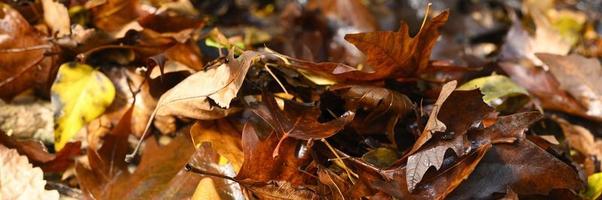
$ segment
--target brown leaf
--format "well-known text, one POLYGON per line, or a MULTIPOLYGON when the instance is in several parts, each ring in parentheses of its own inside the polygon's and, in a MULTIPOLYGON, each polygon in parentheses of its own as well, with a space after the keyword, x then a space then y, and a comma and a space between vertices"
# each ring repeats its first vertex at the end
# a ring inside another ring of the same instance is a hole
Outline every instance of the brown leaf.
POLYGON ((343 73, 352 79, 359 80, 374 80, 397 76, 406 77, 411 76, 423 71, 427 66, 431 51, 439 34, 438 30, 447 20, 449 12, 445 11, 439 15, 428 21, 415 37, 410 37, 408 25, 402 24, 399 32, 375 32, 355 34, 349 34, 344 38, 353 44, 365 54, 367 58, 365 62, 370 66, 374 68, 374 73, 368 74, 356 72, 343 73))
POLYGON ((4 132, 0 131, 0 144, 12 149, 15 149, 18 153, 27 157, 34 166, 40 166, 44 172, 63 172, 74 163, 74 158, 80 155, 81 142, 70 142, 65 145, 65 147, 55 154, 50 154, 42 143, 37 141, 29 140, 22 141, 16 140, 6 135, 4 132))
POLYGON ((509 74, 512 80, 528 90, 530 94, 536 96, 538 101, 540 101, 542 107, 546 109, 561 111, 580 116, 591 119, 599 120, 601 119, 586 114, 587 110, 582 106, 571 96, 565 91, 561 89, 557 80, 549 73, 540 68, 522 66, 520 65, 507 62, 504 62, 499 65, 505 72, 509 74))
POLYGON ((432 138, 432 134, 435 132, 442 132, 447 129, 446 125, 437 118, 437 116, 442 105, 448 97, 449 97, 456 87, 458 81, 451 81, 442 86, 441 91, 434 105, 424 129, 420 136, 417 139, 412 148, 406 155, 407 156, 414 154, 419 148, 432 138))
POLYGON ((222 156, 228 159, 236 171, 239 170, 243 162, 244 155, 243 155, 240 132, 234 128, 230 121, 222 119, 214 121, 199 121, 192 126, 190 132, 193 142, 197 146, 209 141, 212 145, 212 149, 222 156))
POLYGON ((346 40, 353 44, 367 56, 366 62, 373 70, 359 70, 342 63, 326 62, 316 63, 309 61, 287 57, 292 61, 292 66, 302 69, 329 79, 341 81, 365 81, 380 80, 388 78, 409 77, 414 77, 422 73, 427 68, 429 61, 430 53, 439 35, 438 29, 446 22, 449 14, 447 10, 430 20, 428 20, 420 32, 415 37, 410 37, 408 25, 403 23, 398 32, 385 31, 381 31, 353 34, 349 34, 345 36, 346 40))
POLYGON ((335 18, 345 23, 349 26, 352 26, 361 31, 373 31, 377 29, 378 25, 374 17, 371 13, 369 9, 359 0, 310 0, 305 7, 308 9, 319 9, 323 12, 329 17, 335 18))
POLYGON ((232 100, 236 97, 248 70, 253 62, 260 54, 252 51, 247 51, 242 54, 236 59, 232 53, 227 58, 228 62, 222 64, 216 67, 201 71, 191 75, 163 94, 159 100, 155 109, 148 122, 144 132, 147 133, 155 116, 171 118, 175 116, 206 120, 223 118, 236 110, 228 109, 232 100), (213 100, 218 106, 212 105, 209 100, 213 100))
POLYGON ((116 33, 121 31, 125 27, 135 21, 140 15, 140 2, 137 0, 105 0, 104 3, 94 7, 91 10, 94 25, 98 28, 109 33, 116 33))
POLYGON ((446 166, 438 175, 434 176, 430 179, 424 181, 415 188, 413 192, 408 192, 408 185, 406 185, 406 168, 404 167, 379 172, 364 166, 363 169, 359 170, 361 179, 368 182, 371 187, 384 192, 394 197, 401 199, 443 199, 455 189, 475 168, 487 151, 490 149, 491 145, 485 145, 464 156, 457 159, 457 163, 446 166))
POLYGON ((300 171, 304 166, 308 164, 310 147, 300 148, 298 153, 298 146, 302 145, 300 141, 290 138, 284 140, 280 142, 277 133, 272 130, 264 140, 260 140, 255 127, 250 123, 246 123, 243 129, 242 141, 242 145, 244 153, 244 162, 236 178, 243 183, 265 183, 274 180, 279 180, 288 182, 295 186, 305 183, 310 177, 306 174, 300 171), (276 147, 279 143, 278 156, 274 157, 273 153, 276 147))
MULTIPOLYGON (((198 188, 203 180, 209 179, 214 187, 215 195, 224 200, 231 199, 236 199, 243 196, 240 185, 234 181, 218 177, 209 176, 205 176, 201 174, 192 174, 185 169, 181 169, 167 184, 166 189, 156 196, 154 196, 154 199, 185 199, 190 198, 194 199, 194 195, 198 195, 198 188)), ((225 176, 233 176, 235 172, 231 165, 220 163, 221 157, 213 148, 211 143, 200 143, 196 149, 196 152, 192 154, 188 163, 193 166, 206 172, 217 174, 221 174, 225 176)))
POLYGON ((578 175, 577 171, 571 166, 561 161, 542 149, 541 149, 528 140, 522 140, 514 144, 497 144, 487 153, 470 177, 465 181, 451 194, 450 199, 485 198, 489 198, 494 193, 505 193, 508 187, 520 195, 530 195, 535 194, 546 195, 553 189, 570 189, 576 191, 582 189, 585 185, 584 179, 578 175))
POLYGON ((439 140, 426 145, 421 148, 416 153, 409 156, 406 166, 406 176, 410 192, 413 191, 414 187, 421 181, 423 176, 432 165, 437 171, 443 163, 446 152, 450 149, 459 157, 472 150, 469 143, 465 138, 465 134, 470 127, 480 123, 493 109, 483 102, 481 93, 477 90, 470 91, 454 91, 441 106, 438 117, 447 127, 446 133, 439 140), (451 135, 452 139, 445 139, 446 135, 451 135))
POLYGON ((186 182, 191 181, 176 175, 187 173, 182 170, 194 152, 194 148, 186 134, 181 134, 164 147, 160 147, 157 141, 151 138, 146 143, 143 153, 141 162, 133 173, 127 172, 127 166, 124 160, 126 154, 129 146, 126 138, 129 133, 129 119, 128 115, 132 115, 130 110, 124 117, 112 134, 108 136, 100 150, 96 151, 90 149, 88 156, 91 168, 89 169, 80 163, 76 163, 76 174, 84 192, 92 198, 101 199, 128 198, 144 198, 146 199, 164 194, 174 194, 173 190, 180 191, 179 195, 190 197, 194 191, 194 183, 191 188, 178 190, 178 188, 174 188, 173 184, 178 185, 182 182, 186 182))
POLYGON ((524 58, 529 60, 536 65, 543 65, 542 61, 536 57, 535 53, 551 53, 565 55, 568 53, 571 48, 571 43, 567 41, 555 30, 551 27, 550 23, 543 14, 537 11, 533 11, 532 15, 536 28, 535 35, 530 37, 529 33, 523 28, 521 21, 515 19, 513 25, 506 36, 506 41, 501 48, 501 59, 505 61, 517 61, 524 58))
POLYGON ((381 131, 379 130, 370 130, 371 127, 362 128, 361 126, 377 123, 381 121, 387 120, 386 131, 388 137, 391 142, 396 143, 394 129, 400 119, 405 116, 414 111, 415 106, 407 96, 392 90, 380 87, 359 85, 351 85, 347 86, 342 86, 331 88, 336 91, 342 91, 342 97, 347 100, 347 108, 350 110, 356 110, 360 108, 365 108, 370 111, 367 116, 362 119, 358 119, 358 124, 361 127, 354 127, 359 131, 381 131))
POLYGON ((326 186, 327 186, 329 194, 328 195, 329 199, 343 200, 350 197, 351 182, 350 183, 330 170, 328 169, 318 169, 318 175, 319 181, 326 186))
POLYGON ((588 109, 585 114, 597 118, 602 118, 602 78, 602 67, 598 59, 594 58, 588 59, 584 57, 574 54, 567 56, 553 55, 555 54, 538 53, 537 56, 539 58, 549 67, 550 71, 558 81, 560 83, 560 87, 573 96, 582 106, 588 109))
POLYGON ((318 122, 318 118, 320 114, 320 110, 315 108, 301 108, 302 110, 300 116, 296 116, 291 112, 292 108, 285 107, 286 112, 280 109, 274 98, 266 94, 261 97, 265 105, 253 110, 253 112, 265 122, 278 134, 282 134, 281 141, 288 137, 305 140, 327 138, 335 134, 344 128, 344 126, 352 120, 354 116, 354 112, 347 112, 341 116, 333 120, 323 123, 318 122))
POLYGON ((572 124, 562 118, 556 117, 551 118, 558 123, 562 129, 562 133, 563 133, 570 146, 570 147, 587 156, 591 155, 595 156, 599 159, 602 158, 602 148, 599 148, 599 144, 602 144, 602 140, 596 139, 592 133, 584 127, 582 126, 572 124))
POLYGON ((15 10, 7 5, 2 3, 0 6, 0 89, 0 98, 7 100, 24 91, 34 86, 47 94, 56 70, 54 64, 56 61, 57 57, 46 57, 45 53, 55 49, 54 45, 44 39, 44 36, 39 33, 31 27, 27 21, 15 10))
POLYGON ((57 1, 53 0, 42 0, 42 4, 44 12, 44 19, 46 23, 52 30, 53 36, 56 34, 57 37, 62 37, 70 34, 71 31, 69 14, 67 9, 64 5, 57 1))

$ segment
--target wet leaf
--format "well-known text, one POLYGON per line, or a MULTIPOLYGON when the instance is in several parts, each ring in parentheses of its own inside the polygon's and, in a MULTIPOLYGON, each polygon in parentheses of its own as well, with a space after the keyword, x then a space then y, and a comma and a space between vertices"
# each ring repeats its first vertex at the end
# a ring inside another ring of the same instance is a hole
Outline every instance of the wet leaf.
POLYGON ((115 89, 111 81, 102 73, 85 64, 70 63, 66 63, 60 66, 58 74, 55 81, 52 86, 52 102, 54 106, 56 122, 55 137, 55 148, 59 150, 74 137, 77 132, 87 123, 94 119, 103 113, 108 106, 112 103, 115 96, 115 89))

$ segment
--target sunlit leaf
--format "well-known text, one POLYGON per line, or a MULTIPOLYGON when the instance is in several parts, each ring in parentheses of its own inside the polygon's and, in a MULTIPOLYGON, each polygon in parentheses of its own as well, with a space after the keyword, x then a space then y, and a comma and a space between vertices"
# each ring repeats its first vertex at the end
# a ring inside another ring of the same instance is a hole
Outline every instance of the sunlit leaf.
POLYGON ((71 140, 84 125, 102 114, 105 110, 112 102, 115 96, 115 89, 112 83, 104 74, 85 64, 69 63, 64 63, 60 68, 56 79, 52 87, 52 100, 55 110, 56 125, 55 134, 55 148, 59 150, 70 140, 71 140))

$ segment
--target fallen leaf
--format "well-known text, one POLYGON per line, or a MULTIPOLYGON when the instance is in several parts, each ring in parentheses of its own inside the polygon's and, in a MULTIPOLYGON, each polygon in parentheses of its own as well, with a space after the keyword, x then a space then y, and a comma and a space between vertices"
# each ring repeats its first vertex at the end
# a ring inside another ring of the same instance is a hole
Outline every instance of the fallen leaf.
POLYGON ((45 190, 46 181, 43 179, 44 175, 40 168, 34 168, 28 161, 27 157, 19 155, 16 150, 8 148, 0 144, 0 170, 2 174, 0 177, 0 191, 3 199, 59 199, 59 193, 55 190, 45 190))
POLYGON ((124 32, 120 35, 125 35, 124 27, 133 27, 132 24, 134 23, 140 26, 135 20, 139 17, 140 13, 139 8, 140 5, 138 0, 103 0, 99 5, 95 5, 91 10, 94 25, 98 28, 109 33, 113 33, 115 36, 119 32, 124 32))
POLYGON ((241 182, 250 184, 257 183, 266 183, 275 180, 285 181, 295 186, 301 185, 310 179, 308 175, 300 171, 304 166, 308 164, 310 147, 305 146, 304 148, 298 149, 298 146, 302 145, 299 140, 288 138, 279 143, 280 139, 275 131, 271 131, 266 134, 267 138, 261 140, 254 125, 250 123, 246 123, 243 129, 242 136, 242 145, 244 153, 244 162, 239 172, 235 178, 241 182), (273 152, 278 149, 278 156, 274 157, 273 152), (278 144, 280 144, 279 148, 275 149, 278 144))
POLYGON ((57 1, 53 0, 42 0, 42 4, 44 12, 44 20, 51 29, 53 33, 53 36, 55 32, 57 37, 61 37, 69 35, 71 33, 70 22, 69 14, 67 9, 64 5, 57 1))
POLYGON ((598 199, 602 193, 602 173, 597 173, 589 176, 587 180, 588 183, 585 191, 583 194, 585 198, 591 200, 598 199))
POLYGON ((549 53, 565 55, 571 50, 571 43, 567 41, 555 30, 551 26, 549 21, 542 14, 537 11, 533 11, 532 16, 536 27, 535 36, 531 37, 527 31, 523 27, 519 20, 515 20, 506 37, 506 42, 501 48, 500 58, 504 61, 516 61, 525 58, 529 60, 534 64, 540 66, 543 64, 541 60, 536 57, 535 53, 549 53))
POLYGON ((581 105, 570 95, 565 91, 561 89, 558 82, 551 73, 547 72, 540 68, 523 66, 507 62, 504 62, 499 65, 504 71, 510 75, 511 79, 529 91, 529 93, 535 96, 543 108, 546 109, 561 111, 595 120, 600 121, 600 117, 592 116, 587 114, 587 109, 581 105))
MULTIPOLYGON (((201 200, 208 199, 218 199, 216 198, 207 198, 207 196, 214 196, 224 200, 231 199, 244 199, 241 186, 232 180, 220 177, 210 176, 207 174, 192 174, 188 173, 183 175, 178 174, 179 179, 187 179, 196 180, 193 185, 196 184, 196 187, 192 196, 192 200, 196 198, 201 200)), ((224 162, 225 158, 216 152, 211 142, 204 142, 197 146, 196 151, 192 156, 187 166, 189 165, 206 173, 220 174, 227 177, 231 177, 235 176, 235 170, 231 164, 224 162)), ((183 182, 174 182, 172 179, 172 184, 170 184, 174 189, 182 187, 183 182)), ((183 192, 175 190, 171 195, 164 195, 165 198, 170 198, 175 195, 183 192)), ((184 195, 182 198, 186 198, 184 195)))
POLYGON ((56 71, 53 69, 53 65, 57 58, 54 56, 45 56, 45 53, 55 49, 54 45, 45 40, 44 36, 31 27, 29 23, 15 10, 8 5, 1 3, 0 10, 1 15, 0 22, 0 53, 0 98, 7 100, 11 99, 16 95, 30 88, 35 87, 43 91, 47 91, 50 84, 56 71))
MULTIPOLYGON (((380 121, 387 120, 386 125, 386 132, 390 141, 396 144, 394 129, 400 119, 405 116, 414 111, 415 106, 411 100, 407 96, 392 90, 380 87, 359 85, 345 85, 331 88, 331 89, 342 93, 342 97, 347 100, 347 106, 348 110, 366 109, 370 112, 362 119, 358 119, 358 123, 365 126, 365 125, 377 123, 380 121)), ((365 131, 380 131, 378 130, 370 130, 372 127, 367 127, 365 131)), ((359 131, 363 131, 360 126, 355 128, 359 131)))
POLYGON ((223 120, 211 121, 199 121, 192 126, 190 130, 190 134, 195 145, 198 146, 206 142, 210 142, 217 153, 226 158, 232 165, 237 173, 243 163, 243 159, 244 157, 240 140, 241 140, 241 136, 238 130, 235 129, 230 122, 223 120))
POLYGON ((409 156, 406 165, 406 173, 407 183, 409 191, 413 191, 415 187, 422 179, 427 170, 432 166, 438 171, 443 163, 447 151, 451 148, 458 158, 471 151, 471 147, 465 135, 470 127, 480 123, 493 109, 482 101, 482 96, 478 90, 472 90, 470 91, 454 91, 443 103, 438 112, 437 116, 447 127, 443 136, 435 137, 439 140, 424 145, 417 151, 409 156))
POLYGON ((502 104, 500 100, 506 99, 511 97, 523 95, 524 96, 528 96, 528 92, 523 88, 519 86, 506 76, 500 75, 493 75, 485 77, 477 78, 465 83, 456 90, 468 90, 479 89, 483 95, 483 100, 488 104, 496 107, 502 104))
POLYGON ((358 81, 368 81, 402 77, 402 78, 415 77, 423 72, 427 68, 431 51, 439 34, 438 30, 447 20, 449 12, 445 11, 427 22, 417 35, 410 37, 408 24, 403 23, 398 32, 384 31, 380 31, 345 35, 345 39, 354 45, 366 55, 366 62, 373 70, 359 70, 344 64, 340 63, 327 62, 319 63, 297 59, 291 59, 293 66, 322 76, 330 79, 343 81, 347 80, 358 81))
POLYGON ((127 169, 127 164, 124 160, 129 146, 127 138, 130 133, 130 128, 131 108, 124 116, 118 125, 114 128, 112 133, 106 136, 104 144, 99 150, 88 149, 88 157, 91 168, 88 168, 80 162, 76 163, 76 175, 80 183, 84 189, 83 192, 91 198, 109 199, 116 198, 145 198, 158 197, 162 195, 176 194, 189 198, 192 194, 200 178, 191 180, 186 178, 188 173, 184 171, 184 167, 194 152, 194 147, 190 141, 186 134, 181 134, 164 147, 160 147, 157 141, 152 138, 147 141, 142 156, 142 158, 135 171, 131 174, 127 169), (180 176, 184 176, 183 180, 180 176), (189 181, 193 181, 191 185, 189 181))
POLYGON ((61 65, 55 81, 52 86, 52 96, 51 100, 55 110, 56 125, 55 132, 55 149, 60 150, 66 143, 70 141, 83 126, 103 113, 108 106, 112 103, 115 96, 115 89, 111 81, 102 73, 85 64, 69 63, 61 65))
POLYGON ((567 56, 563 56, 551 54, 540 53, 536 56, 541 59, 549 68, 551 72, 559 83, 561 88, 565 90, 570 94, 582 105, 587 109, 585 114, 593 117, 602 118, 602 87, 599 86, 602 85, 602 67, 598 59, 594 58, 589 59, 575 54, 567 56))
POLYGON ((484 198, 488 198, 494 193, 504 193, 509 186, 514 192, 520 195, 531 195, 535 194, 546 195, 554 189, 568 189, 577 191, 585 187, 585 183, 581 178, 575 168, 565 163, 534 144, 528 140, 522 140, 514 144, 497 144, 488 152, 470 176, 450 195, 449 199, 484 198))
POLYGON ((144 132, 148 132, 155 115, 165 117, 178 116, 206 120, 222 118, 233 112, 229 107, 231 102, 236 96, 242 84, 248 70, 259 54, 250 51, 242 54, 236 59, 233 54, 228 55, 228 62, 212 68, 191 75, 166 92, 161 96, 144 132), (218 106, 211 105, 209 99, 213 100, 218 106), (199 89, 192 89, 200 86, 204 86, 199 89))
POLYGON ((438 30, 447 20, 449 12, 445 11, 439 15, 428 21, 416 36, 410 38, 408 24, 402 24, 399 32, 375 32, 355 34, 349 34, 345 36, 345 39, 352 43, 366 55, 366 64, 374 68, 374 73, 368 74, 363 74, 355 72, 348 72, 351 76, 355 75, 354 79, 361 80, 373 80, 400 76, 405 77, 414 75, 423 71, 427 66, 431 51, 439 34, 438 30))
POLYGON ((378 26, 374 17, 370 12, 370 10, 361 1, 357 0, 321 0, 323 1, 310 0, 306 6, 307 9, 320 9, 328 17, 334 18, 347 24, 345 25, 354 27, 358 30, 364 32, 377 30, 378 26))
POLYGON ((414 144, 412 148, 406 155, 411 155, 416 152, 419 148, 432 138, 432 134, 436 132, 442 132, 447 129, 446 125, 437 118, 437 116, 442 105, 448 97, 449 97, 456 87, 458 81, 450 81, 442 86, 439 96, 436 101, 430 114, 427 122, 424 129, 419 137, 414 144))
POLYGON ((457 159, 457 163, 448 165, 430 180, 425 181, 417 186, 411 193, 406 184, 406 167, 385 170, 380 172, 369 167, 363 166, 359 171, 361 179, 369 183, 369 186, 399 199, 444 199, 459 185, 464 181, 465 177, 473 171, 482 158, 490 149, 491 145, 485 145, 464 156, 457 159))

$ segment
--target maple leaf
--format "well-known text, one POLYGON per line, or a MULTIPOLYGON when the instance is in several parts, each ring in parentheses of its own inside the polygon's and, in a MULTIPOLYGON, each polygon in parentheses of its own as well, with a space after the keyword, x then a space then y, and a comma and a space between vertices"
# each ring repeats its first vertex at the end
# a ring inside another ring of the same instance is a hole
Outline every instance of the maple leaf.
POLYGON ((278 155, 280 143, 281 143, 289 137, 305 140, 328 138, 344 128, 345 125, 353 120, 355 114, 352 112, 347 112, 341 116, 333 120, 323 123, 319 123, 317 119, 320 113, 319 109, 303 109, 301 116, 294 116, 281 110, 273 97, 263 94, 262 99, 265 105, 253 110, 253 112, 271 127, 276 134, 282 134, 280 141, 274 150, 274 158, 278 155))
POLYGON ((301 144, 299 140, 290 139, 279 141, 278 135, 271 130, 265 139, 261 140, 254 125, 250 123, 246 123, 243 129, 242 144, 244 155, 244 162, 239 172, 235 178, 241 182, 250 184, 255 183, 266 183, 273 180, 279 180, 288 182, 296 186, 303 184, 309 179, 308 175, 300 171, 298 171, 308 164, 310 160, 309 153, 311 147, 306 146, 297 152, 297 147, 301 144), (274 151, 280 156, 273 157, 274 151), (275 147, 280 144, 279 148, 275 147))
POLYGON ((349 34, 345 36, 346 40, 353 44, 367 56, 366 63, 374 70, 359 70, 342 63, 326 62, 318 63, 287 57, 293 61, 292 65, 298 68, 335 80, 367 81, 380 80, 388 78, 409 77, 414 77, 425 71, 428 65, 431 51, 439 35, 438 29, 446 22, 449 14, 447 10, 427 22, 415 37, 410 37, 408 24, 403 23, 398 32, 385 31, 381 31, 353 34, 349 34))

